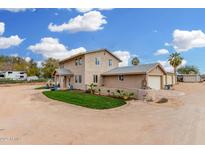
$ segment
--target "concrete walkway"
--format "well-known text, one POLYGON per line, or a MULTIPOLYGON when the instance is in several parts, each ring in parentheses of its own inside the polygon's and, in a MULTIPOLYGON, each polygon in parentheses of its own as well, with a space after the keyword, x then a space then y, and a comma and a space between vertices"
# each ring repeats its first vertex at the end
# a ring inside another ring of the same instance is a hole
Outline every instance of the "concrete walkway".
POLYGON ((175 89, 179 91, 185 92, 185 96, 180 96, 175 99, 171 99, 169 103, 165 104, 148 104, 137 101, 133 101, 126 105, 118 108, 107 110, 94 110, 60 102, 51 100, 42 95, 40 90, 34 90, 35 85, 20 85, 0 88, 0 144, 205 144, 205 83, 201 83, 199 84, 180 84, 175 89))

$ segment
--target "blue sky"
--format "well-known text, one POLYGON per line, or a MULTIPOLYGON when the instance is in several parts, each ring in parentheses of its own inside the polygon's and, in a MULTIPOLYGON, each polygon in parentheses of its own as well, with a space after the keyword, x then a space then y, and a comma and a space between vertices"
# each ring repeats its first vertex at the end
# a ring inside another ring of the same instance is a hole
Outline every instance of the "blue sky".
POLYGON ((181 53, 184 58, 183 64, 196 65, 202 73, 205 73, 205 63, 203 59, 205 56, 205 22, 204 17, 205 13, 205 9, 14 9, 4 10, 0 9, 0 55, 17 55, 28 59, 31 58, 40 63, 42 61, 49 57, 58 58, 64 58, 77 53, 102 48, 106 48, 118 55, 123 61, 122 65, 130 65, 130 59, 134 56, 138 56, 142 64, 143 63, 159 62, 168 70, 173 69, 166 63, 169 54, 176 51, 181 53))

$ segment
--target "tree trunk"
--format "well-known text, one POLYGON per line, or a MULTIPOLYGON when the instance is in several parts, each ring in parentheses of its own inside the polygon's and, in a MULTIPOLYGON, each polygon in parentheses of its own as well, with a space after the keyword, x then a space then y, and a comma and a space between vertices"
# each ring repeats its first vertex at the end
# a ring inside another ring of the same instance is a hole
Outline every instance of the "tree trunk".
POLYGON ((174 67, 174 71, 175 79, 175 83, 177 83, 177 72, 176 67, 174 67))

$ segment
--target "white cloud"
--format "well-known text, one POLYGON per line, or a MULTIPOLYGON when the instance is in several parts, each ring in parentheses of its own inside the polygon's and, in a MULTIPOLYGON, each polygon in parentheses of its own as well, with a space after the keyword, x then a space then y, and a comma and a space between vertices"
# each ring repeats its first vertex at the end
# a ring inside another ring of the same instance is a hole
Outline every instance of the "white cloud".
POLYGON ((27 10, 26 8, 1 8, 1 10, 4 10, 16 13, 19 12, 23 12, 27 10))
MULTIPOLYGON (((169 64, 168 60, 164 61, 159 60, 158 62, 162 65, 167 72, 174 72, 174 71, 173 67, 169 64)), ((183 59, 182 62, 182 63, 179 67, 185 66, 187 63, 187 61, 183 59)))
POLYGON ((50 58, 63 59, 79 53, 86 52, 86 49, 82 47, 75 49, 68 50, 67 47, 60 43, 58 39, 57 38, 47 37, 46 37, 41 39, 41 42, 34 45, 29 46, 28 49, 35 53, 41 54, 46 58, 50 58))
POLYGON ((152 31, 155 33, 156 33, 159 31, 157 30, 152 31))
POLYGON ((21 44, 22 43, 24 39, 22 39, 17 35, 13 35, 15 36, 5 37, 0 37, 0 49, 4 49, 9 48, 13 46, 17 46, 21 44))
POLYGON ((165 41, 164 46, 171 46, 171 44, 167 42, 166 43, 165 41))
POLYGON ((30 57, 26 57, 24 58, 26 62, 30 62, 31 60, 31 58, 30 57))
POLYGON ((122 51, 118 50, 120 51, 114 51, 113 54, 114 54, 122 60, 121 64, 120 62, 119 65, 120 66, 127 66, 129 62, 129 60, 131 57, 130 52, 126 51, 122 51))
POLYGON ((173 33, 173 47, 174 47, 176 51, 180 52, 187 51, 193 48, 196 48, 205 47, 205 34, 200 30, 194 30, 190 31, 180 30, 176 29, 173 33))
POLYGON ((92 8, 76 8, 77 11, 83 13, 88 12, 94 9, 92 8))
POLYGON ((105 27, 102 26, 108 22, 105 20, 105 16, 104 16, 98 11, 91 11, 82 15, 78 15, 77 17, 73 18, 72 18, 66 23, 64 23, 60 25, 56 25, 52 23, 49 24, 48 29, 53 32, 57 32, 68 31, 73 33, 77 32, 86 31, 96 31, 101 30, 105 27))
POLYGON ((88 11, 94 10, 98 10, 103 11, 108 10, 112 10, 114 8, 95 8, 97 9, 91 8, 76 8, 76 12, 77 11, 81 13, 90 12, 88 11))
POLYGON ((0 35, 2 35, 4 33, 5 29, 5 24, 2 22, 0 22, 0 35))
POLYGON ((113 10, 113 8, 99 8, 97 9, 103 11, 108 10, 113 10))
POLYGON ((169 51, 166 49, 161 49, 157 50, 154 54, 155 55, 162 55, 169 54, 169 51))

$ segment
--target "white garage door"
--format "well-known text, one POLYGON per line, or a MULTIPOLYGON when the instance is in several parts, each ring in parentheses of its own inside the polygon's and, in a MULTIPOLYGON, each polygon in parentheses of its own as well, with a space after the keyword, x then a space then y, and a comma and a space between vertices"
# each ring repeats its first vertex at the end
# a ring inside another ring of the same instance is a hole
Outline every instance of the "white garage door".
POLYGON ((152 88, 153 89, 160 90, 161 88, 161 77, 159 76, 148 76, 148 87, 152 88))

